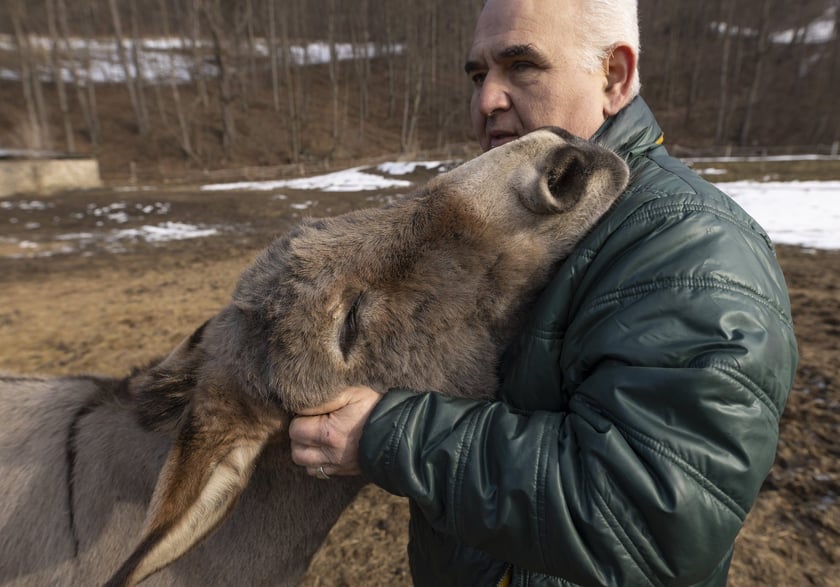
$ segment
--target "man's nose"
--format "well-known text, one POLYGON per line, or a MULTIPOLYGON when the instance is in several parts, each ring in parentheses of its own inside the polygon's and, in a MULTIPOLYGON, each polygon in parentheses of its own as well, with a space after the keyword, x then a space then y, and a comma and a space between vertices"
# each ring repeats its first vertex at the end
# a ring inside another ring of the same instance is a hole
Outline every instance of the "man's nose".
POLYGON ((511 106, 509 91, 506 84, 496 76, 489 72, 478 90, 477 101, 477 106, 479 111, 483 116, 488 117, 492 116, 496 112, 508 110, 511 106))

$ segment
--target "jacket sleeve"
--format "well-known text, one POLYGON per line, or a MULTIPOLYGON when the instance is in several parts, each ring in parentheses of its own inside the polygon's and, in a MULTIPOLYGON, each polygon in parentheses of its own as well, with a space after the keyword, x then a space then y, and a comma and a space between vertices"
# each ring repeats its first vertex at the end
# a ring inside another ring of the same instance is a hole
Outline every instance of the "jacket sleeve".
POLYGON ((518 567, 563 578, 584 585, 691 585, 707 577, 727 554, 774 460, 780 418, 797 360, 786 289, 770 245, 741 213, 708 207, 700 200, 675 204, 666 198, 647 204, 615 228, 581 278, 565 332, 553 332, 551 339, 563 341, 559 368, 566 402, 558 411, 518 411, 501 402, 483 403, 403 390, 389 392, 367 422, 361 445, 362 468, 371 480, 387 490, 413 499, 433 526, 518 567))

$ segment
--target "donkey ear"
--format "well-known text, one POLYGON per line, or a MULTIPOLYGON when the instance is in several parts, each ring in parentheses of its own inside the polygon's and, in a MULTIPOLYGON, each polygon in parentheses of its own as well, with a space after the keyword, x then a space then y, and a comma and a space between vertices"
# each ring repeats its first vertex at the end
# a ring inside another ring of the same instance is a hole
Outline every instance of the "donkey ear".
POLYGON ((548 157, 535 184, 527 187, 520 194, 520 200, 525 207, 536 214, 561 214, 575 207, 588 188, 593 171, 593 164, 591 154, 575 145, 565 144, 554 149, 548 157))
POLYGON ((250 480, 257 458, 270 439, 288 426, 288 416, 281 410, 267 405, 244 392, 234 396, 235 384, 231 383, 224 388, 209 386, 196 388, 189 408, 184 417, 178 434, 159 476, 147 515, 146 526, 138 546, 106 585, 113 586, 133 585, 173 562, 193 548, 226 518, 250 480))
POLYGON ((200 346, 210 319, 184 340, 164 358, 132 374, 128 381, 128 392, 140 424, 145 428, 151 430, 174 431, 196 388, 199 369, 204 362, 204 356, 200 346))

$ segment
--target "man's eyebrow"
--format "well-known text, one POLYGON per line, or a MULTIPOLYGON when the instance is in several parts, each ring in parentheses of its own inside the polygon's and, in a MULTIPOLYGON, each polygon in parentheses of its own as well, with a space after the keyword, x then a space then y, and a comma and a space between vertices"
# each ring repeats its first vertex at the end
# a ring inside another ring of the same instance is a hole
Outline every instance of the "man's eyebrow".
POLYGON ((530 44, 519 44, 506 47, 497 53, 497 59, 501 60, 522 57, 541 57, 541 53, 530 44))
MULTIPOLYGON (((503 61, 516 58, 527 57, 540 62, 543 58, 542 53, 530 44, 517 44, 508 46, 496 53, 495 59, 499 61, 503 61)), ((482 60, 470 60, 468 59, 464 66, 464 71, 468 74, 486 68, 482 60)))
POLYGON ((466 74, 470 74, 478 70, 482 69, 482 63, 477 60, 470 60, 468 59, 464 66, 464 70, 466 74))

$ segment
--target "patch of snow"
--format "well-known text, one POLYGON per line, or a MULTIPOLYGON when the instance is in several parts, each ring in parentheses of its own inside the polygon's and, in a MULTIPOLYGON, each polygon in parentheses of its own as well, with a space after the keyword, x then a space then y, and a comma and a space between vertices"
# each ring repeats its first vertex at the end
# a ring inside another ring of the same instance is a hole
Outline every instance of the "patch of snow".
POLYGON ((716 184, 720 189, 729 195, 740 205, 766 230, 772 241, 776 243, 824 249, 840 249, 840 200, 840 181, 768 182, 741 181, 716 184))
MULTIPOLYGON (((123 39, 123 48, 129 54, 136 49, 139 72, 132 61, 128 67, 128 76, 141 78, 148 83, 189 83, 198 75, 205 78, 216 78, 219 74, 218 66, 204 59, 213 42, 205 40, 183 42, 180 38, 152 37, 140 39, 136 44, 132 39, 123 39), (196 58, 191 54, 194 46, 204 53, 196 58)), ((58 43, 61 60, 59 65, 60 77, 69 84, 75 79, 83 83, 123 83, 127 76, 119 57, 118 45, 115 40, 73 37, 58 43)), ((359 44, 335 43, 333 51, 327 42, 314 42, 304 45, 289 47, 289 58, 294 65, 301 66, 329 63, 334 53, 336 60, 367 59, 384 54, 400 54, 404 52, 404 45, 383 46, 372 43, 359 44)), ((43 54, 52 51, 53 39, 47 36, 30 35, 28 39, 32 47, 43 54)), ((16 40, 9 34, 0 34, 0 51, 17 52, 16 40)), ((18 82, 21 73, 16 70, 0 67, 0 79, 18 82)), ((254 53, 264 56, 269 55, 269 42, 265 39, 255 39, 254 53)), ((47 82, 53 79, 52 69, 42 65, 37 68, 39 76, 47 82)), ((281 60, 285 57, 282 47, 275 47, 281 60)), ((250 50, 248 46, 243 45, 242 52, 250 50)))
POLYGON ((149 225, 144 226, 138 229, 127 229, 113 232, 109 240, 135 239, 150 242, 161 242, 199 238, 211 236, 218 234, 217 228, 201 228, 194 225, 176 222, 166 222, 155 226, 149 225))
POLYGON ((832 6, 825 11, 822 16, 816 19, 804 27, 777 32, 771 35, 771 39, 774 43, 781 44, 790 44, 796 41, 802 42, 808 44, 821 44, 830 42, 834 40, 836 35, 835 24, 836 7, 832 6))
POLYGON ((201 191, 269 191, 284 188, 303 190, 315 190, 327 192, 354 192, 386 189, 398 187, 408 187, 412 185, 409 181, 386 178, 382 176, 364 172, 365 167, 356 167, 350 169, 318 176, 309 177, 286 180, 275 180, 255 182, 238 182, 206 185, 201 187, 201 191))
POLYGON ((377 166, 377 170, 388 175, 405 175, 413 173, 419 168, 424 168, 427 170, 433 170, 441 168, 445 162, 437 161, 423 161, 421 162, 389 162, 383 163, 377 166))
POLYGON ((0 202, 0 208, 7 210, 36 211, 42 211, 54 207, 54 204, 40 201, 25 201, 4 201, 0 202))
MULTIPOLYGON (((803 27, 774 32, 770 34, 770 41, 776 44, 790 44, 794 42, 802 42, 806 44, 823 44, 831 42, 836 38, 836 6, 831 6, 818 18, 803 27)), ((711 29, 721 35, 735 36, 749 38, 754 38, 758 36, 758 30, 751 28, 744 28, 731 25, 727 23, 714 21, 709 25, 711 29)))

